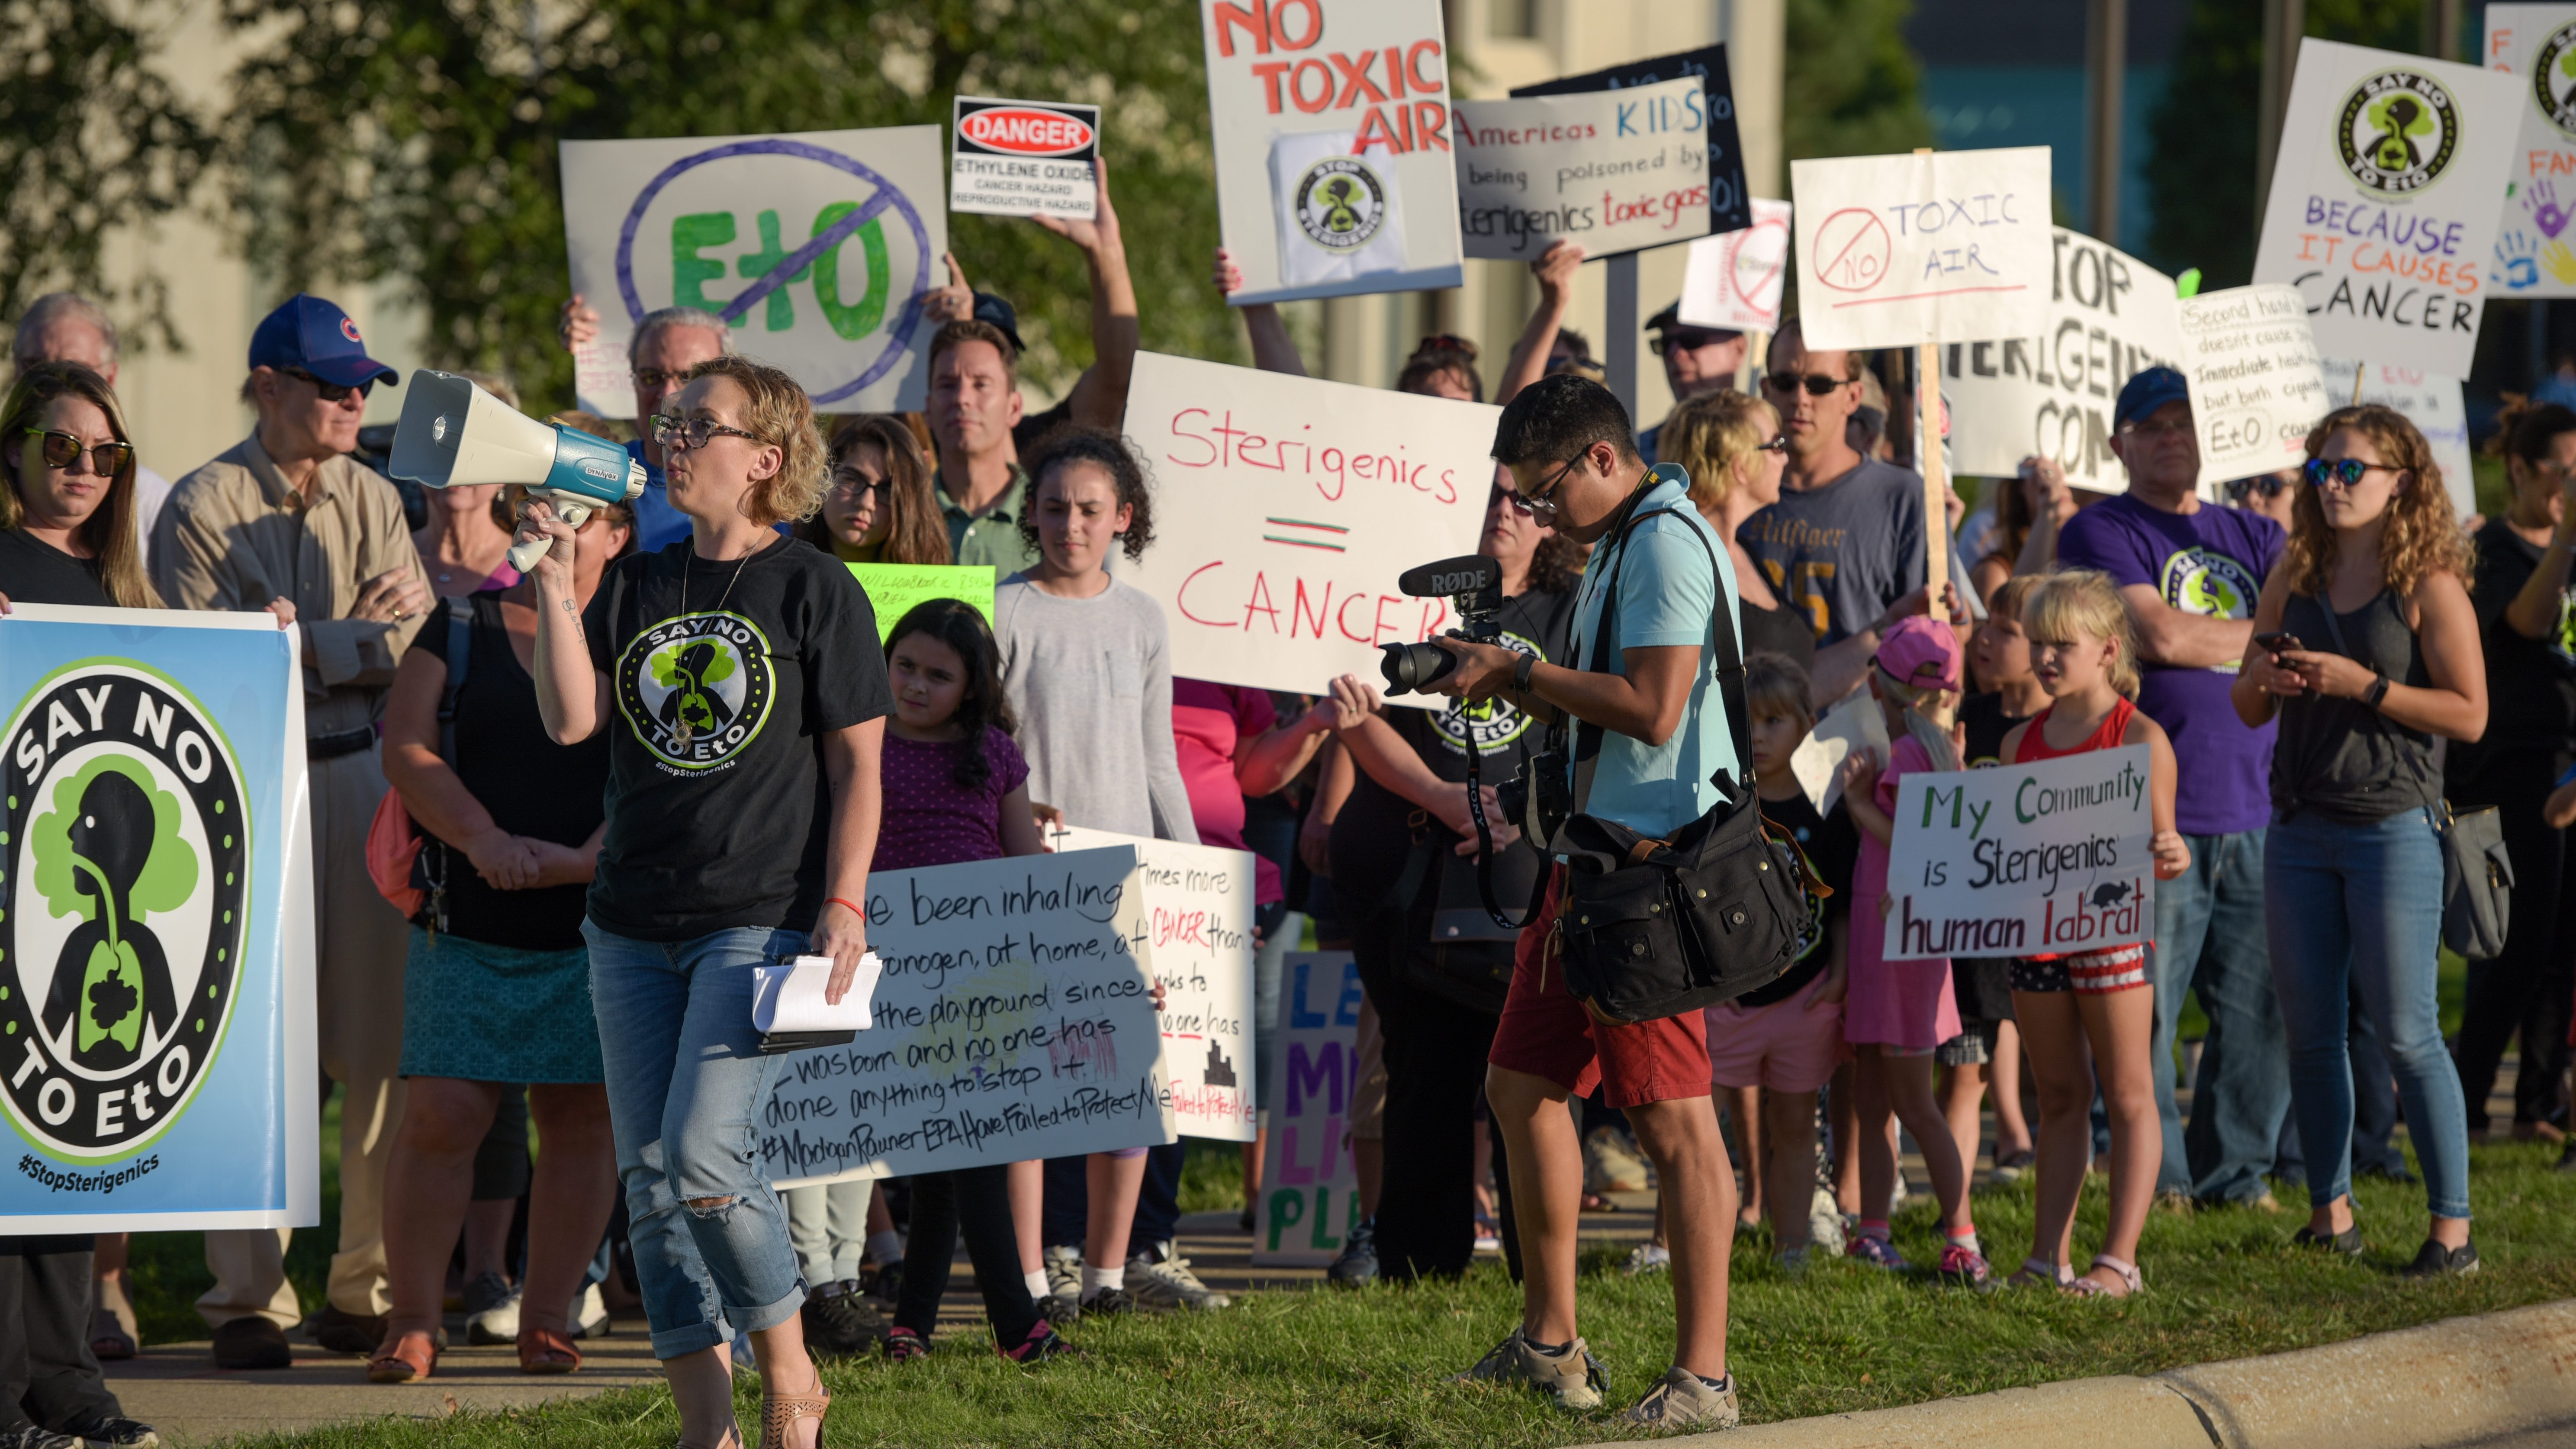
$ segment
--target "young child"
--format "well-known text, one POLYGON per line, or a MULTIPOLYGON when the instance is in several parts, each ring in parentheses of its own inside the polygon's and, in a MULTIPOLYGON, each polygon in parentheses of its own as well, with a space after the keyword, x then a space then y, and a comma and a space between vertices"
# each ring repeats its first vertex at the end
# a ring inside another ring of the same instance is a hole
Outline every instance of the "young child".
MULTIPOLYGON (((2013 1000, 2040 1093, 2034 1250, 2012 1281, 2054 1283, 2075 1294, 2124 1297, 2142 1288, 2134 1257, 2153 1194, 2163 1147, 2150 1064, 2153 1003, 2146 948, 2141 944, 2071 955, 2022 958, 2013 965, 2013 1000), (2110 1202, 2103 1249, 2082 1278, 2070 1272, 2071 1235, 2090 1147, 2089 1103, 2097 1080, 2110 1121, 2110 1202)), ((2136 743, 2150 746, 2151 861, 2156 879, 2173 880, 2189 867, 2188 846, 2175 827, 2176 759, 2164 730, 2133 707, 2139 676, 2125 609, 2110 576, 2096 570, 2072 570, 2047 576, 2023 602, 2021 617, 2050 707, 2007 735, 2003 757, 2014 765, 2136 743)))
POLYGON ((1897 782, 1906 773, 1959 769, 1951 717, 1961 683, 1962 655, 1951 625, 1925 616, 1910 616, 1889 631, 1873 659, 1869 682, 1893 743, 1883 769, 1869 751, 1857 751, 1845 762, 1842 797, 1861 836, 1851 901, 1844 1034, 1856 1054, 1854 1081, 1863 1213, 1846 1253, 1891 1270, 1909 1266, 1892 1244, 1885 1214, 1900 1168, 1887 1126, 1891 1112, 1914 1137, 1925 1159, 1946 1237, 1938 1271, 1975 1286, 1990 1274, 1967 1205, 1967 1172, 1933 1090, 1933 1052, 1960 1032, 1947 959, 1890 961, 1883 958, 1883 927, 1897 782))
MULTIPOLYGON (((2035 1157, 2021 1100, 2021 1048, 2011 1006, 2008 958, 1961 958, 1953 961, 1952 980, 1963 1032, 1936 1051, 1941 1105, 1965 1165, 1973 1175, 1981 1135, 1980 1106, 1991 1085, 1996 1119, 1994 1181, 2016 1182, 2035 1157)), ((1999 583, 1989 601, 1989 617, 1976 628, 1970 646, 1973 676, 1985 691, 1965 698, 1959 711, 1967 764, 1973 769, 1998 764, 2005 735, 2013 726, 2037 714, 2048 702, 2031 667, 2029 643, 2018 616, 2023 602, 2042 576, 2018 575, 1999 583)))
POLYGON ((1968 696, 1959 707, 1959 720, 1965 735, 1965 762, 1971 769, 1999 764, 2003 739, 2012 727, 2038 714, 2049 703, 2033 669, 2030 642, 2020 619, 2022 605, 2044 575, 2018 575, 1999 584, 1989 603, 1988 618, 1977 626, 1971 641, 1974 676, 1985 692, 1968 696))
MULTIPOLYGON (((1017 725, 1003 688, 998 646, 979 612, 960 600, 928 600, 907 611, 887 639, 888 670, 895 701, 880 768, 884 810, 872 870, 901 870, 1044 852, 1028 799, 1028 767, 1012 736, 1017 725)), ((961 1228, 999 1351, 1013 1360, 1032 1364, 1070 1349, 1041 1314, 1025 1278, 1013 1217, 1006 1163, 914 1176, 910 1232, 885 1356, 896 1363, 926 1356, 961 1228)))

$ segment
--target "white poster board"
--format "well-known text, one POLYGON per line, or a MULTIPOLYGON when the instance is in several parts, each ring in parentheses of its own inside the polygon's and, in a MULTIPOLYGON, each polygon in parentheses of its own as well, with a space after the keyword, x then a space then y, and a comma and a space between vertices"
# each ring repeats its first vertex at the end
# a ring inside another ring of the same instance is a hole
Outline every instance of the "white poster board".
POLYGON ((600 335, 576 375, 581 407, 605 417, 632 418, 636 409, 621 362, 635 325, 649 312, 678 304, 715 312, 731 325, 736 350, 788 370, 822 412, 917 410, 925 401, 929 334, 914 299, 947 279, 942 128, 928 125, 792 134, 561 143, 562 190, 573 287, 601 317, 600 335))
POLYGON ((2476 67, 2309 38, 2302 43, 2257 250, 2253 280, 2294 285, 2306 302, 2318 346, 2337 355, 2420 367, 2453 377, 2470 371, 2519 118, 2513 113, 2520 92, 2512 77, 2476 67))
POLYGON ((1406 597, 1397 587, 1398 574, 1415 565, 1473 552, 1496 471, 1489 452, 1500 410, 1490 406, 1258 371, 1146 352, 1137 357, 1123 426, 1154 470, 1155 542, 1140 563, 1119 562, 1119 576, 1162 603, 1170 631, 1174 675, 1242 686, 1314 694, 1343 672, 1378 680, 1379 645, 1428 639, 1453 624, 1446 599, 1406 597))
POLYGON ((2074 953, 2153 940, 2155 926, 2149 746, 2137 745, 2021 765, 1954 772, 1909 774, 1899 779, 1889 862, 1885 957, 1891 960, 2074 953))
POLYGON ((869 881, 869 940, 885 964, 873 1001, 873 1026, 846 1045, 792 1052, 755 1120, 763 1169, 776 1185, 910 1174, 1171 1142, 1177 1135, 1153 1006, 1150 956, 1138 943, 1145 919, 1135 851, 1122 847, 871 874, 869 881))
POLYGON ((1799 161, 1791 162, 1802 337, 1810 350, 1904 346, 1951 339, 2036 335, 2046 324, 2051 271, 2050 150, 2045 146, 1799 161))
POLYGON ((1250 1261, 1257 1266, 1326 1266, 1337 1258, 1349 1231, 1360 1219, 1355 1165, 1347 1141, 1348 1124, 1359 1084, 1357 1029, 1363 993, 1352 954, 1345 952, 1296 952, 1285 956, 1280 1023, 1271 1039, 1268 1069, 1276 1082, 1250 1261))
POLYGON ((1689 245, 1678 319, 1687 325, 1746 332, 1778 330, 1789 255, 1792 208, 1788 202, 1757 198, 1752 200, 1753 224, 1747 228, 1703 238, 1689 245))
POLYGON ((2475 510, 2473 460, 2461 381, 2391 364, 2364 364, 2329 357, 2319 362, 2330 409, 2355 402, 2354 381, 2360 379, 2358 402, 2386 405, 2408 418, 2427 439, 2458 517, 2466 520, 2475 510))
POLYGON ((2181 360, 2199 439, 2202 492, 2224 481, 2273 472, 2302 460, 2307 432, 2335 405, 2320 368, 2307 310, 2296 289, 2280 284, 2260 284, 2183 298, 2178 304, 2181 360))
POLYGON ((2030 335, 1971 342, 1951 341, 1943 350, 1942 398, 1950 412, 1953 467, 1962 475, 2013 478, 2023 458, 2035 455, 2056 458, 2072 486, 2109 494, 2126 488, 2125 472, 2109 447, 2113 407, 2124 383, 2139 370, 2174 365, 2182 353, 2173 279, 2094 238, 2060 227, 2053 229, 2053 264, 2046 326, 2030 335))
POLYGON ((1233 304, 1460 286, 1463 277, 1443 17, 1437 0, 1200 0, 1222 241, 1245 278, 1233 304))
POLYGON ((1248 852, 1059 825, 1048 832, 1047 843, 1058 852, 1125 846, 1136 851, 1143 913, 1137 928, 1156 980, 1167 989, 1159 1023, 1176 1127, 1180 1135, 1247 1142, 1256 1137, 1254 919, 1257 857, 1248 852))
POLYGON ((1095 219, 1098 192, 1092 164, 1098 153, 1100 108, 1092 105, 955 96, 949 206, 952 211, 1007 216, 1046 216, 1084 220, 1095 219))
POLYGON ((2576 4, 2497 4, 2486 5, 2483 64, 2512 78, 2519 93, 2519 131, 2512 148, 2505 199, 2496 237, 2491 283, 2503 296, 2539 298, 2576 297, 2576 235, 2568 235, 2571 218, 2576 218, 2576 4))
POLYGON ((1465 256, 1478 259, 1532 261, 1557 239, 1581 243, 1589 260, 1702 237, 1709 228, 1707 109, 1702 80, 1686 76, 1648 86, 1559 96, 1456 102, 1455 158, 1465 256))

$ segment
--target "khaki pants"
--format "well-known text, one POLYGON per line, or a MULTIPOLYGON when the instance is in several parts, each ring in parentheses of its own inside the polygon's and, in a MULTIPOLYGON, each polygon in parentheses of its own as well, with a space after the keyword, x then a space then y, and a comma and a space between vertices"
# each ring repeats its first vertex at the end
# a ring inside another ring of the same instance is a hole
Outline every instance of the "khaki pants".
MULTIPOLYGON (((318 1035, 321 1069, 342 1088, 339 1240, 329 1271, 327 1300, 346 1313, 374 1317, 390 1310, 381 1214, 385 1173, 402 1109, 404 1082, 398 1074, 402 1043, 403 987, 409 925, 374 889, 365 864, 366 833, 386 788, 377 751, 373 748, 310 765, 312 832, 316 862, 318 1035)), ((207 1232, 206 1257, 216 1285, 196 1302, 209 1327, 258 1313, 289 1329, 303 1318, 282 1260, 291 1233, 280 1228, 207 1232)))

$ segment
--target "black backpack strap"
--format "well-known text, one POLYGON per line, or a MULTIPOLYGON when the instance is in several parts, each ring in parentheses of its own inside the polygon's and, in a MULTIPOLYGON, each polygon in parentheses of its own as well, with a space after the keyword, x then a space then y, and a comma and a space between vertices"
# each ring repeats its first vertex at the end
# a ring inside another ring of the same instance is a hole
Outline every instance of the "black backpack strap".
MULTIPOLYGON (((1745 666, 1721 570, 1708 540, 1698 528, 1685 529, 1709 556, 1712 573, 1714 643, 1719 691, 1738 770, 1750 768, 1749 717, 1745 700, 1745 666)), ((1645 520, 1662 515, 1681 516, 1680 509, 1666 507, 1635 514, 1621 526, 1612 546, 1617 550, 1606 585, 1592 656, 1596 660, 1606 658, 1613 644, 1619 572, 1624 568, 1628 535, 1645 520)), ((1599 724, 1579 720, 1575 733, 1576 775, 1573 807, 1579 814, 1586 809, 1593 768, 1604 732, 1599 724)), ((1724 794, 1732 797, 1737 791, 1727 771, 1720 770, 1710 782, 1724 794)), ((1582 668, 1580 657, 1573 667, 1582 668)))

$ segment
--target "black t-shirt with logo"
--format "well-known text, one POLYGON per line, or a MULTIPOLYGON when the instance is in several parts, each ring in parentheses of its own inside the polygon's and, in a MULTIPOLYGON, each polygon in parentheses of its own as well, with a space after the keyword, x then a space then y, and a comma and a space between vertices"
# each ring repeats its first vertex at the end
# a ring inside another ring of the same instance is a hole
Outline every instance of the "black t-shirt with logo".
POLYGON ((1803 792, 1785 800, 1758 799, 1764 820, 1796 841, 1825 885, 1834 893, 1830 897, 1809 899, 1810 932, 1799 944, 1799 955, 1789 970, 1776 980, 1737 999, 1747 1009, 1783 1002, 1813 982, 1828 966, 1827 923, 1833 917, 1848 915, 1860 838, 1844 806, 1839 800, 1830 814, 1820 814, 1803 792))
POLYGON ((621 560, 605 576, 583 621, 595 666, 609 677, 611 700, 607 832, 587 907, 602 930, 640 940, 674 943, 737 927, 810 929, 822 905, 829 788, 818 737, 889 713, 891 698, 871 602, 846 567, 801 540, 779 537, 739 563, 696 559, 690 539, 621 560))
POLYGON ((2013 716, 2006 712, 2001 693, 1997 691, 1971 695, 1961 703, 1959 715, 1966 742, 1966 763, 1970 768, 1992 767, 2000 764, 2002 744, 2012 728, 2026 721, 2031 716, 2013 716))

